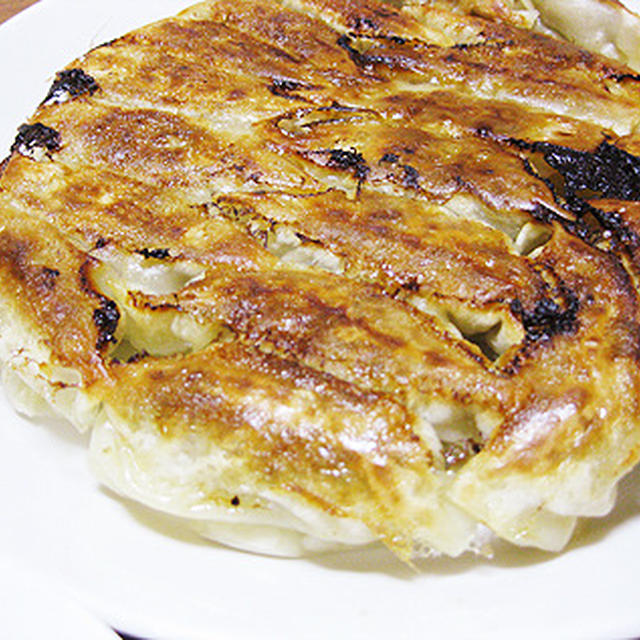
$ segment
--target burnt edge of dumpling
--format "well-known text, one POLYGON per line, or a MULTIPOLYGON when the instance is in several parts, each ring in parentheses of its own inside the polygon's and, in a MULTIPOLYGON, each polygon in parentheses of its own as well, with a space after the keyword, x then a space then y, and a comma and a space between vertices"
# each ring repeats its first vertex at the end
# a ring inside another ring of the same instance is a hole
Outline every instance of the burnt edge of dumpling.
POLYGON ((7 155, 0 163, 0 177, 1 179, 5 172, 11 158, 11 155, 7 155))
POLYGON ((95 79, 80 68, 73 68, 58 72, 52 85, 42 104, 46 104, 50 102, 57 102, 67 94, 72 98, 75 98, 86 94, 92 95, 99 90, 99 86, 95 79))
POLYGON ((38 149, 44 149, 48 157, 52 153, 61 149, 61 137, 58 131, 39 122, 31 124, 23 124, 19 126, 17 135, 10 149, 12 153, 16 152, 26 157, 32 157, 32 152, 38 149))
POLYGON ((521 322, 525 331, 525 340, 530 343, 549 339, 556 335, 569 334, 575 333, 578 327, 578 313, 580 305, 578 296, 568 288, 562 286, 557 297, 545 296, 537 300, 533 308, 527 309, 517 297, 511 301, 510 306, 511 311, 521 322))
POLYGON ((79 275, 80 285, 83 291, 98 300, 99 304, 98 308, 94 309, 92 316, 94 324, 98 330, 98 337, 96 341, 96 348, 99 352, 103 351, 106 346, 117 342, 116 333, 121 316, 120 312, 115 302, 95 289, 92 284, 89 272, 92 263, 95 264, 95 260, 89 257, 80 268, 79 275))
POLYGON ((94 310, 93 315, 93 321, 98 330, 98 338, 96 343, 96 347, 100 352, 108 343, 116 343, 115 333, 117 329, 120 318, 120 313, 115 302, 104 296, 100 295, 100 307, 94 310))
POLYGON ((510 376, 516 375, 525 361, 530 357, 537 346, 548 343, 556 336, 570 336, 576 334, 580 326, 579 315, 581 304, 578 294, 569 287, 560 279, 550 293, 539 298, 532 307, 527 308, 519 298, 514 298, 509 305, 511 313, 520 321, 525 332, 524 340, 508 363, 501 367, 500 371, 503 375, 510 376))
MULTIPOLYGON (((530 212, 534 219, 545 224, 551 224, 555 221, 570 234, 590 245, 595 245, 600 239, 598 231, 591 228, 580 218, 573 219, 565 217, 541 203, 537 203, 530 212)), ((552 193, 556 196, 553 183, 539 176, 531 169, 531 174, 540 179, 548 186, 552 193)), ((562 204, 557 196, 556 200, 562 207, 562 204)))
POLYGON ((640 158, 603 140, 594 151, 581 151, 547 142, 535 142, 529 143, 518 141, 519 146, 542 154, 547 164, 563 176, 567 189, 573 193, 588 190, 601 193, 604 197, 628 201, 640 201, 640 158))
POLYGON ((269 86, 269 90, 272 94, 289 99, 299 99, 299 96, 291 93, 303 87, 302 83, 298 81, 285 78, 274 78, 269 86))
POLYGON ((362 185, 367 179, 371 170, 364 157, 354 146, 349 149, 336 148, 313 150, 303 154, 304 156, 312 159, 319 164, 326 167, 350 173, 357 182, 357 191, 360 192, 362 185))
POLYGON ((626 72, 622 73, 610 73, 607 77, 615 81, 615 82, 622 83, 628 80, 635 82, 640 82, 640 74, 626 72))
POLYGON ((391 63, 381 56, 377 55, 375 56, 361 52, 354 46, 354 42, 359 36, 356 34, 343 34, 337 39, 336 44, 345 51, 354 64, 359 67, 365 69, 379 63, 386 63, 390 65, 391 63))
POLYGON ((563 194, 560 194, 553 183, 537 174, 529 161, 525 158, 525 169, 532 175, 543 181, 551 191, 557 203, 576 216, 575 220, 566 219, 538 204, 532 213, 539 220, 545 222, 557 221, 570 233, 591 244, 601 241, 603 232, 628 249, 640 248, 640 237, 628 227, 619 213, 614 211, 604 211, 590 204, 586 198, 600 197, 628 201, 640 201, 640 158, 629 153, 604 140, 592 151, 580 151, 572 148, 545 142, 509 139, 509 143, 522 150, 541 154, 544 160, 562 179, 563 194))
POLYGON ((357 46, 359 39, 366 42, 389 43, 399 46, 408 45, 425 49, 434 48, 438 46, 420 40, 404 38, 393 34, 375 33, 359 30, 340 35, 336 41, 337 45, 345 51, 354 64, 365 71, 369 71, 377 65, 382 65, 391 69, 403 65, 403 60, 397 54, 387 55, 379 52, 373 53, 369 50, 359 50, 357 46))
POLYGON ((355 178, 359 181, 365 180, 369 173, 370 169, 361 153, 354 148, 347 150, 338 148, 327 150, 328 156, 327 166, 343 170, 352 171, 355 178))
POLYGON ((143 257, 143 258, 148 259, 164 260, 170 258, 170 250, 167 248, 144 248, 135 250, 135 252, 143 257))
POLYGON ((321 88, 316 85, 309 84, 304 82, 288 78, 273 78, 271 83, 268 87, 268 89, 273 95, 290 100, 295 100, 307 103, 311 102, 302 95, 299 94, 298 91, 308 91, 321 88))

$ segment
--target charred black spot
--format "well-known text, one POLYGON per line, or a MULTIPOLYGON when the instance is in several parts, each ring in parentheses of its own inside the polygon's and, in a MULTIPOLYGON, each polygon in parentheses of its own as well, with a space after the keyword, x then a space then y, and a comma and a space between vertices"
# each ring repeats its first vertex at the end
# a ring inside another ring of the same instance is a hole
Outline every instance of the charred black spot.
POLYGON ((420 189, 419 180, 420 174, 415 168, 410 165, 400 165, 403 170, 404 174, 402 180, 402 184, 406 187, 416 189, 420 189))
POLYGON ((99 237, 96 241, 94 245, 94 249, 98 249, 102 248, 108 244, 108 240, 102 237, 99 237))
POLYGON ((640 243, 640 239, 636 233, 628 227, 618 212, 612 211, 605 211, 595 207, 582 199, 569 193, 566 198, 566 206, 577 215, 584 225, 593 229, 599 225, 605 230, 605 234, 599 234, 597 239, 611 235, 618 241, 629 248, 637 248, 640 243))
POLYGON ((329 159, 327 165, 330 167, 346 170, 351 170, 355 178, 360 182, 366 179, 370 170, 362 154, 354 149, 349 150, 337 149, 331 149, 329 152, 329 159))
POLYGON ((380 162, 389 163, 394 163, 398 161, 399 160, 399 156, 395 154, 391 153, 386 153, 381 157, 380 162))
POLYGON ((581 219, 572 219, 561 216, 556 212, 543 205, 538 203, 531 212, 532 216, 539 221, 548 224, 555 222, 559 223, 567 232, 579 238, 589 244, 594 244, 597 240, 597 234, 591 229, 581 219))
POLYGON ((311 244, 319 246, 322 246, 322 242, 319 240, 310 237, 300 232, 294 232, 294 235, 304 244, 311 244))
POLYGON ((573 333, 577 328, 577 316, 579 308, 579 300, 575 293, 565 287, 561 287, 557 301, 550 297, 545 297, 537 301, 533 309, 525 309, 521 301, 517 298, 512 301, 510 305, 511 310, 521 321, 525 330, 527 342, 535 342, 548 339, 556 335, 573 333))
POLYGON ((299 97, 289 93, 304 87, 302 83, 295 80, 279 78, 274 79, 269 87, 269 90, 272 94, 290 99, 299 97))
POLYGON ((398 44, 403 44, 407 41, 399 36, 379 35, 368 35, 360 38, 357 34, 347 35, 344 34, 337 39, 337 45, 346 51, 350 58, 357 66, 366 71, 377 65, 383 65, 389 68, 395 68, 403 65, 403 58, 390 52, 385 53, 385 49, 369 45, 376 41, 391 42, 398 44), (364 45, 360 51, 358 48, 358 41, 364 45))
POLYGON ((18 152, 27 155, 36 148, 42 148, 46 149, 48 153, 54 152, 59 150, 61 146, 60 134, 54 129, 38 122, 33 124, 23 124, 18 129, 18 133, 11 148, 12 152, 18 152))
POLYGON ((240 505, 240 500, 238 496, 233 496, 233 497, 230 502, 232 506, 236 507, 240 505))
POLYGON ((73 97, 77 97, 86 94, 93 95, 99 88, 99 86, 93 77, 89 75, 80 68, 74 68, 59 72, 48 93, 43 102, 55 101, 63 97, 66 93, 73 97))
POLYGON ((609 76, 612 79, 620 83, 625 81, 630 80, 634 82, 640 82, 640 74, 624 73, 616 73, 609 76))
MULTIPOLYGON (((540 179, 548 186, 558 204, 575 215, 577 220, 571 221, 556 215, 555 219, 571 233, 592 244, 596 243, 605 235, 612 236, 614 240, 629 248, 637 248, 640 244, 640 237, 627 226, 619 213, 604 211, 590 204, 587 199, 597 197, 640 201, 640 158, 603 141, 594 152, 585 152, 544 142, 529 143, 519 140, 511 140, 518 148, 541 154, 544 160, 562 179, 561 193, 551 180, 538 175, 529 162, 525 160, 526 170, 540 179)), ((535 214, 540 213, 540 206, 535 214)))
POLYGON ((93 312, 93 320, 99 332, 96 348, 100 350, 107 344, 116 342, 115 334, 120 318, 120 313, 115 303, 111 300, 103 296, 100 296, 100 307, 93 312))
POLYGON ((567 190, 576 194, 582 191, 588 190, 609 198, 625 200, 640 201, 640 157, 635 156, 603 140, 594 152, 581 151, 544 142, 536 142, 530 145, 532 151, 542 153, 546 162, 563 176, 567 190))
POLYGON ((167 259, 170 255, 169 249, 165 248, 156 248, 152 249, 145 248, 134 251, 147 259, 152 258, 160 260, 167 259))

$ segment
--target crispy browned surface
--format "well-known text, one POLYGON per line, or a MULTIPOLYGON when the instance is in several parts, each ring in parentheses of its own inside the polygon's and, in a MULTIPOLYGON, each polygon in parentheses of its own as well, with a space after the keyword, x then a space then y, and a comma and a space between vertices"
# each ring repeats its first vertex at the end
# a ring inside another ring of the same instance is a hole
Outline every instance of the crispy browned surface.
MULTIPOLYGON (((62 103, 45 102, 30 121, 53 129, 59 137, 36 162, 17 145, 1 178, 0 288, 13 313, 51 349, 54 362, 80 370, 84 386, 133 423, 141 416, 170 440, 189 430, 219 446, 255 486, 291 493, 330 513, 358 517, 401 554, 411 548, 412 528, 426 525, 403 512, 405 473, 430 492, 454 466, 465 484, 455 499, 470 513, 502 532, 481 503, 483 481, 551 477, 583 460, 595 461, 594 492, 600 494, 636 463, 640 451, 637 294, 640 173, 639 147, 640 81, 624 67, 569 45, 495 22, 424 6, 402 11, 372 1, 304 0, 296 11, 271 2, 205 2, 179 17, 143 29, 93 51, 70 66, 92 76, 98 88, 62 103), (207 348, 165 357, 144 353, 128 362, 111 359, 128 316, 154 321, 180 315, 223 329, 207 348), (420 408, 439 400, 471 415, 493 415, 495 429, 478 443, 481 453, 457 465, 422 437, 420 408), (147 256, 143 264, 197 264, 202 277, 171 293, 102 291, 96 271, 114 255, 147 256), (274 254, 283 233, 293 248, 323 256, 318 266, 302 267, 274 254), (507 343, 486 343, 503 327, 507 343), (579 173, 600 176, 578 185, 579 173), (525 242, 524 225, 536 232, 525 242)), ((540 493, 540 509, 553 501, 540 493)))
POLYGON ((113 373, 120 386, 115 405, 134 423, 142 411, 146 420, 158 421, 167 437, 199 436, 210 439, 231 458, 238 460, 232 475, 238 486, 271 486, 302 497, 333 515, 353 516, 366 522, 391 545, 401 549, 411 549, 412 530, 421 524, 407 518, 404 507, 405 496, 401 486, 407 476, 420 478, 426 492, 433 490, 423 469, 431 464, 430 452, 411 429, 411 418, 404 407, 385 394, 371 392, 283 358, 265 354, 235 342, 212 346, 195 354, 165 361, 144 360, 138 366, 118 369, 113 373), (374 455, 358 455, 358 444, 367 443, 374 455))

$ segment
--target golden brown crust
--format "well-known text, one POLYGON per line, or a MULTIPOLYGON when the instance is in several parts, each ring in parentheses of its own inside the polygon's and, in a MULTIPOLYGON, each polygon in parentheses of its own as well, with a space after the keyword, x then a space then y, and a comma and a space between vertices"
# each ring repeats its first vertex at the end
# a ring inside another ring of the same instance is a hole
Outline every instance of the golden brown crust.
POLYGON ((430 466, 430 453, 411 429, 411 419, 402 407, 385 395, 362 390, 333 377, 301 366, 293 361, 267 355, 239 344, 222 344, 174 361, 145 361, 115 369, 116 393, 109 395, 114 409, 134 422, 140 420, 160 423, 166 438, 205 437, 224 450, 232 466, 227 482, 254 486, 303 496, 332 515, 355 516, 388 540, 405 538, 403 546, 410 549, 411 536, 402 527, 421 524, 407 522, 401 505, 405 499, 398 487, 403 475, 416 475, 425 479, 424 468, 430 466), (354 503, 351 497, 356 492, 363 500, 354 503), (368 444, 366 455, 360 450, 364 441, 368 444), (289 409, 285 414, 280 408, 284 402, 289 409))
POLYGON ((50 95, 19 135, 0 181, 0 288, 12 316, 3 322, 23 326, 48 350, 50 363, 80 372, 82 390, 108 408, 112 421, 138 425, 166 441, 197 440, 223 454, 227 463, 210 498, 242 484, 256 492, 281 491, 331 516, 356 518, 405 558, 419 544, 457 554, 468 539, 448 546, 445 521, 453 503, 511 541, 558 547, 539 532, 541 512, 560 520, 601 510, 612 487, 640 456, 638 270, 640 179, 640 81, 621 65, 568 44, 503 23, 425 3, 400 9, 365 1, 309 0, 281 3, 205 1, 176 18, 151 25, 88 53, 59 76, 50 95), (526 507, 492 508, 520 490, 527 491, 526 507))

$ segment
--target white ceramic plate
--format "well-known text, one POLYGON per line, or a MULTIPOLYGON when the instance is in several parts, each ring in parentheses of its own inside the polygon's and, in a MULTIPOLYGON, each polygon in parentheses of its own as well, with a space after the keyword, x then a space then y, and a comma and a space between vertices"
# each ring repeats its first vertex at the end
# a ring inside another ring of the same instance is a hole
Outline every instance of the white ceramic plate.
POLYGON ((0 635, 5 638, 25 640, 119 640, 115 633, 102 621, 88 613, 67 590, 65 586, 48 579, 39 572, 25 570, 13 559, 0 554, 0 635))
MULTIPOLYGON (((115 627, 136 635, 165 640, 375 639, 434 638, 615 638, 640 636, 640 472, 624 480, 617 508, 609 518, 584 525, 568 551, 558 556, 533 551, 498 548, 494 562, 473 558, 424 561, 415 570, 405 567, 380 548, 299 560, 267 558, 222 548, 180 531, 169 519, 116 497, 96 484, 86 465, 86 440, 63 421, 31 422, 18 417, 0 396, 0 502, 4 516, 0 528, 0 550, 22 565, 67 588, 90 610, 115 627)), ((3 97, 0 115, 0 149, 8 149, 17 127, 43 97, 56 69, 87 49, 153 19, 176 12, 190 3, 182 0, 44 0, 0 28, 0 82, 3 97)))

